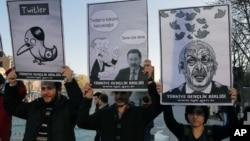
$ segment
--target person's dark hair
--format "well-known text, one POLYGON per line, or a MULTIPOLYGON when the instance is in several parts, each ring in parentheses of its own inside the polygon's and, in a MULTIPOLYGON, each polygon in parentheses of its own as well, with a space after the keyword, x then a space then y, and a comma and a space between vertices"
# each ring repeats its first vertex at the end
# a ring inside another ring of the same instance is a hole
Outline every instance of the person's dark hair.
POLYGON ((5 83, 5 79, 2 75, 1 73, 0 76, 0 84, 4 84, 5 83))
POLYGON ((60 82, 44 81, 42 81, 41 84, 41 86, 45 85, 49 86, 53 86, 57 89, 55 90, 59 90, 60 91, 62 87, 62 83, 60 82))
POLYGON ((128 51, 127 56, 132 53, 137 53, 140 59, 141 57, 141 52, 137 49, 132 49, 128 51))
POLYGON ((108 96, 106 94, 102 94, 99 96, 99 100, 100 100, 105 103, 108 103, 108 96))
POLYGON ((209 117, 209 107, 207 106, 186 106, 185 111, 185 119, 189 124, 188 118, 188 114, 192 113, 196 107, 201 107, 202 111, 203 109, 204 115, 204 123, 203 123, 204 125, 207 121, 209 117))
POLYGON ((54 84, 57 90, 61 90, 62 86, 62 83, 60 82, 54 82, 54 84))
POLYGON ((147 95, 142 97, 142 102, 145 103, 149 103, 150 101, 150 97, 147 95))
POLYGON ((92 95, 95 96, 99 98, 101 94, 102 96, 102 93, 101 92, 97 92, 92 95))

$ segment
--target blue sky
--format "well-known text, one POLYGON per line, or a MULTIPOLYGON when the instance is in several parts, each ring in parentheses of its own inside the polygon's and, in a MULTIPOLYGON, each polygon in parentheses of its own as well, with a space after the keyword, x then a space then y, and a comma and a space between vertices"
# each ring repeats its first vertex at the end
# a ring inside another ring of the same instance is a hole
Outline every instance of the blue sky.
MULTIPOLYGON (((88 74, 87 49, 88 44, 87 43, 88 36, 87 35, 87 4, 94 3, 120 1, 118 0, 72 0, 74 1, 66 0, 62 0, 63 21, 64 39, 65 53, 66 65, 70 66, 75 73, 87 75, 88 74)), ((155 74, 156 79, 160 79, 160 54, 159 25, 158 10, 184 7, 203 6, 207 5, 207 3, 210 3, 215 0, 148 0, 148 35, 149 55, 149 59, 151 59, 152 63, 155 67, 155 74)), ((6 0, 0 0, 0 32, 2 40, 3 49, 6 55, 12 55, 11 38, 10 33, 9 22, 6 4, 6 0)))

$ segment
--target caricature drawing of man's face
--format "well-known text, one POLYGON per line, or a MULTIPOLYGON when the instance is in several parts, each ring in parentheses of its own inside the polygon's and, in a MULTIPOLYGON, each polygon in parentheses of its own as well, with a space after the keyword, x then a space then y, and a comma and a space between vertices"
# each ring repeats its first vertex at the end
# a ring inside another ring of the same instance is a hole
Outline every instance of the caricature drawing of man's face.
POLYGON ((28 46, 35 46, 36 42, 36 40, 31 33, 31 31, 30 30, 26 32, 24 42, 25 40, 25 44, 28 46))
POLYGON ((101 61, 106 62, 108 59, 109 55, 108 48, 109 44, 109 40, 105 38, 97 38, 99 39, 95 39, 93 43, 94 43, 94 47, 92 48, 94 48, 94 52, 97 59, 101 61))
POLYGON ((201 91, 205 89, 209 84, 212 80, 216 72, 218 63, 217 62, 215 57, 215 53, 212 48, 211 46, 204 42, 198 41, 193 41, 195 42, 191 42, 185 46, 181 52, 180 57, 179 69, 183 74, 185 77, 186 82, 189 87, 196 91, 201 91))

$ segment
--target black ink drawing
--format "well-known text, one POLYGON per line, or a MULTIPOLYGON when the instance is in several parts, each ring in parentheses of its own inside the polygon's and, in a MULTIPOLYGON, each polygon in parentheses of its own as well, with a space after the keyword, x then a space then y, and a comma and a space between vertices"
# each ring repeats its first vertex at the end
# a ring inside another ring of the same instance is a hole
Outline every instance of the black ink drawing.
POLYGON ((53 48, 49 48, 45 46, 44 42, 45 36, 43 29, 37 26, 29 28, 25 34, 25 44, 20 47, 17 52, 17 54, 18 56, 22 54, 27 51, 30 51, 31 54, 34 58, 33 63, 38 63, 38 65, 46 65, 42 62, 53 61, 57 56, 57 49, 55 45, 53 45, 53 48))
MULTIPOLYGON (((181 10, 172 10, 168 13, 167 11, 160 11, 160 14, 162 18, 167 18, 172 14, 174 14, 176 18, 174 19, 177 19, 169 23, 169 25, 175 32, 175 40, 182 40, 185 36, 189 39, 193 39, 194 37, 194 36, 199 39, 203 39, 207 37, 210 32, 208 29, 209 27, 205 18, 197 18, 197 14, 201 12, 200 8, 194 8, 193 11, 188 12, 184 12, 181 10), (181 27, 182 21, 179 20, 183 19, 184 21, 185 29, 181 29, 181 27), (198 29, 195 28, 199 27, 196 25, 202 25, 202 27, 198 29)), ((226 13, 226 10, 217 9, 217 13, 214 13, 214 19, 219 19, 224 17, 226 13)), ((210 7, 204 7, 204 10, 210 10, 214 7, 212 6, 210 7)))

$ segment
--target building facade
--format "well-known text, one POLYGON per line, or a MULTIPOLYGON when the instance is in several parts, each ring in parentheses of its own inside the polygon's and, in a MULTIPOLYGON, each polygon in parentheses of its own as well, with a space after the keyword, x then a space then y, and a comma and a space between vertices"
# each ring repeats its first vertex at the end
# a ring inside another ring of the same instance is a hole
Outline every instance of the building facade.
POLYGON ((12 67, 13 65, 14 67, 13 57, 11 56, 6 56, 4 52, 2 51, 0 51, 0 72, 4 77, 5 75, 5 71, 12 67))

